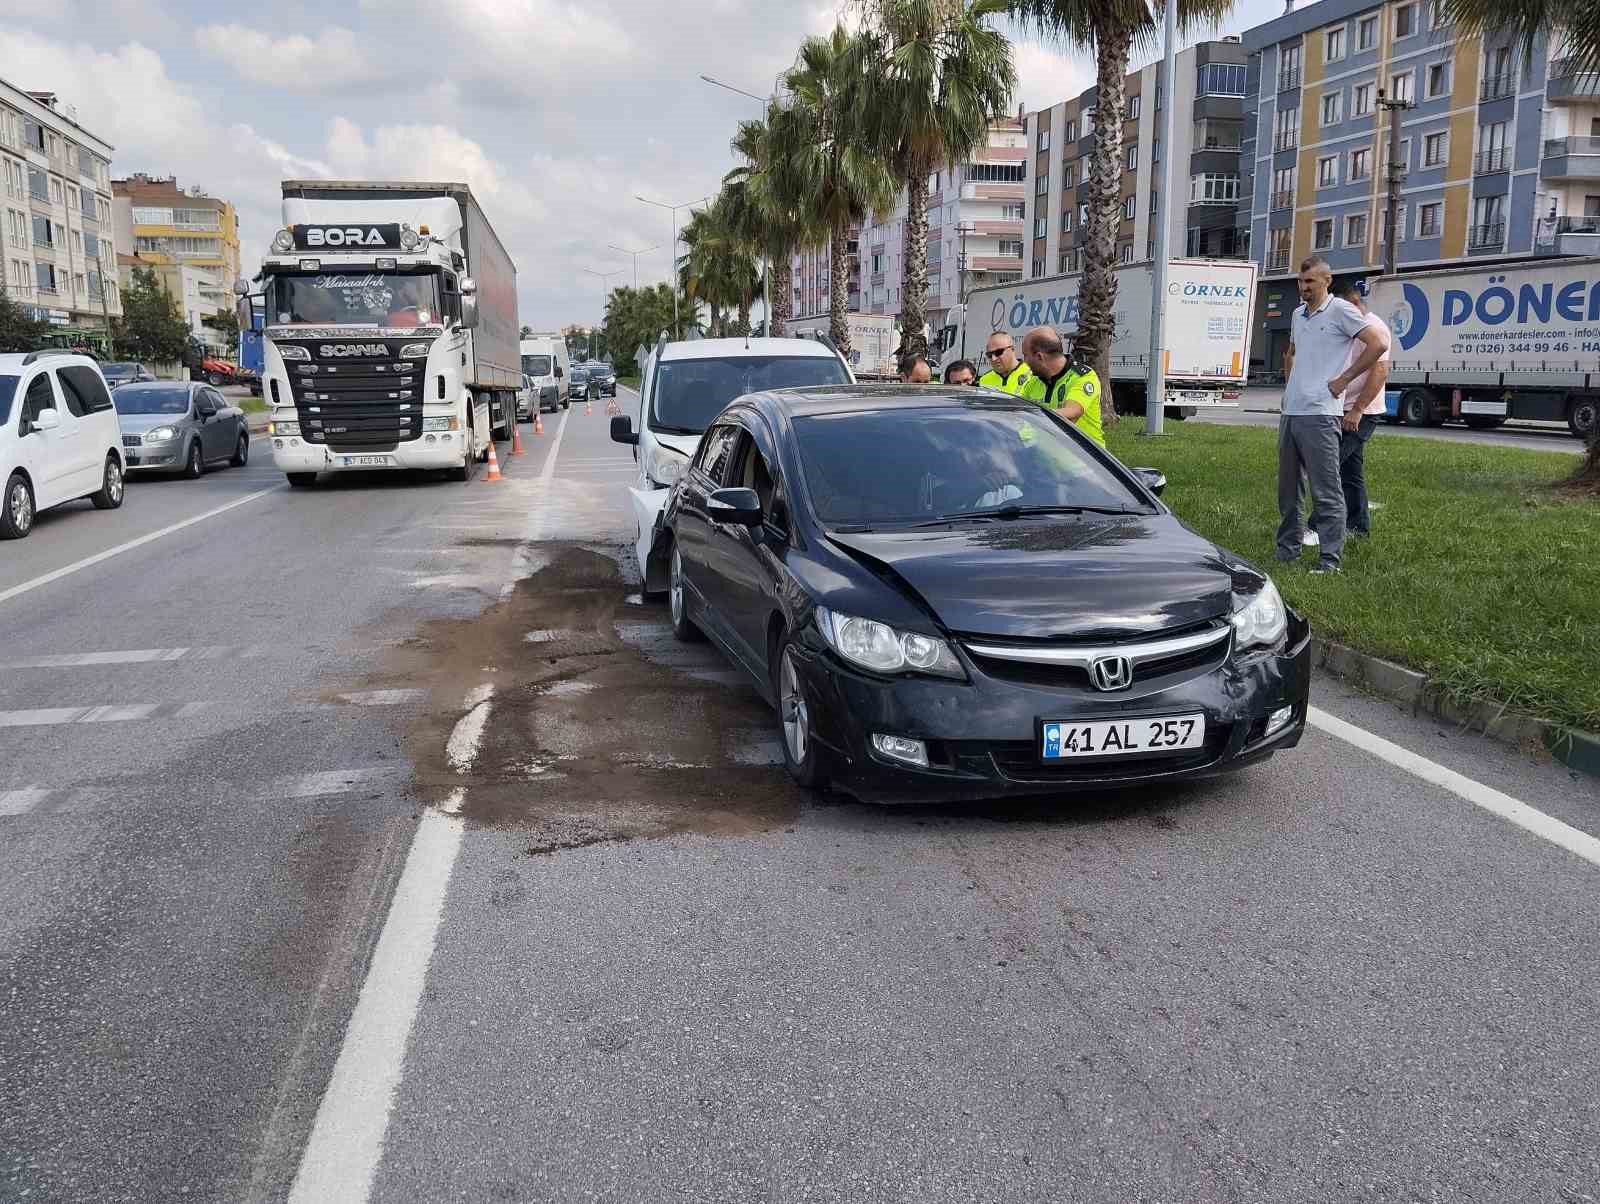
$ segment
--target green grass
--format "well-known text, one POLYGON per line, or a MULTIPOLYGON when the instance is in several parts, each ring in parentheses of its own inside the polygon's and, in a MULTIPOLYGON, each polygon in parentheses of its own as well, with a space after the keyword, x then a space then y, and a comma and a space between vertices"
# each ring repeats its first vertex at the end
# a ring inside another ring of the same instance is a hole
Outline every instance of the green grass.
POLYGON ((1554 493, 1548 486, 1573 472, 1577 461, 1571 455, 1385 435, 1381 426, 1367 447, 1369 497, 1383 506, 1373 513, 1371 538, 1346 542, 1342 575, 1312 577, 1310 549, 1298 566, 1274 564, 1276 429, 1192 423, 1170 424, 1164 439, 1142 439, 1143 420, 1125 419, 1107 432, 1109 448, 1126 463, 1161 468, 1170 480, 1163 499, 1194 529, 1269 570, 1288 602, 1310 618, 1316 633, 1426 673, 1459 700, 1481 700, 1581 728, 1600 730, 1600 501, 1554 493))
POLYGON ((617 378, 618 383, 637 391, 641 382, 641 377, 636 374, 619 374, 617 378))
POLYGON ((243 411, 247 413, 257 413, 266 412, 269 408, 263 397, 251 396, 235 399, 234 403, 243 411))

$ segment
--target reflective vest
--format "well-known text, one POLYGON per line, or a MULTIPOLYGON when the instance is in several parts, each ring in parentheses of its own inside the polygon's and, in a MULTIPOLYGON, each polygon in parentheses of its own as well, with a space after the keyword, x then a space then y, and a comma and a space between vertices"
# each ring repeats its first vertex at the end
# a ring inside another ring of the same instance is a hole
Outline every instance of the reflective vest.
POLYGON ((1021 396, 1034 401, 1046 408, 1061 409, 1067 402, 1075 402, 1082 407, 1084 413, 1072 421, 1085 434, 1101 446, 1105 446, 1101 418, 1101 386, 1097 373, 1091 368, 1079 374, 1070 365, 1063 373, 1047 386, 1043 379, 1033 376, 1026 383, 1021 396))
POLYGON ((1000 390, 1013 395, 1021 395, 1024 387, 1032 378, 1031 371, 1026 363, 1020 361, 1008 376, 1003 376, 996 370, 992 368, 979 377, 977 384, 981 387, 1000 390))

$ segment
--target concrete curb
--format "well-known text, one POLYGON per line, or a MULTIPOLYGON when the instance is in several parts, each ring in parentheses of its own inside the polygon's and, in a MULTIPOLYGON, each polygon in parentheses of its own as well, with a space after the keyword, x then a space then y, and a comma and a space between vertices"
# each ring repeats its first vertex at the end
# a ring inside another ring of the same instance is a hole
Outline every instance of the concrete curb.
POLYGON ((1600 734, 1584 732, 1521 714, 1487 702, 1459 703, 1426 675, 1327 639, 1313 638, 1313 661, 1319 669, 1376 695, 1411 707, 1413 712, 1431 715, 1527 752, 1546 751, 1570 768, 1600 778, 1600 734))

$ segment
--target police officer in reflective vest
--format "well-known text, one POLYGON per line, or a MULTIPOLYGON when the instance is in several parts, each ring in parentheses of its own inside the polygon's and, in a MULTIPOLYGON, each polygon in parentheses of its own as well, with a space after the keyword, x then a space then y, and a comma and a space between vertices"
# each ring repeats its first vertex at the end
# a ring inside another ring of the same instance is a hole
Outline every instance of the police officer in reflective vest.
POLYGON ((1032 374, 1029 366, 1018 359, 1012 338, 1007 332, 997 331, 989 337, 985 353, 991 367, 979 379, 977 383, 981 387, 999 390, 1015 395, 1020 395, 1024 386, 1032 374))
POLYGON ((1053 327, 1041 326, 1030 331, 1024 338, 1022 348, 1024 358, 1032 374, 1019 395, 1057 412, 1060 417, 1070 421, 1095 442, 1104 447, 1101 413, 1102 385, 1094 368, 1080 359, 1068 360, 1062 340, 1053 327))

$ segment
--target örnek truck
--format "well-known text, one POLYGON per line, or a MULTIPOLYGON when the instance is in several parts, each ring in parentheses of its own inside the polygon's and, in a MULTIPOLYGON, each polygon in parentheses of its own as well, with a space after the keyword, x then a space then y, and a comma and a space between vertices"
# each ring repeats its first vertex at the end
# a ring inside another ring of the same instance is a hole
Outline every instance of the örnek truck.
POLYGON ((1369 306, 1389 323, 1394 336, 1388 391, 1391 418, 1415 425, 1434 425, 1457 419, 1475 427, 1495 427, 1510 419, 1563 422, 1580 438, 1591 436, 1600 415, 1600 258, 1561 258, 1511 265, 1473 266, 1373 278, 1369 306))
MULTIPOLYGON (((1256 282, 1256 265, 1240 260, 1170 260, 1164 307, 1166 362, 1165 415, 1181 420, 1200 410, 1238 407, 1246 378, 1256 282)), ((1009 334, 1020 351, 1027 330, 1043 325, 1053 326, 1069 345, 1078 326, 1080 274, 1065 274, 972 290, 964 306, 951 307, 949 320, 938 340, 941 367, 958 359, 969 359, 985 372, 984 349, 989 336, 997 331, 1009 334)), ((1119 411, 1142 410, 1149 364, 1153 264, 1145 262, 1118 268, 1109 384, 1119 411)))
MULTIPOLYGON (((520 384, 515 266, 466 183, 290 180, 282 183, 283 221, 262 267, 263 372, 273 458, 293 486, 311 485, 322 472, 441 468, 465 480, 496 438, 509 438, 516 419, 516 392, 520 384)), ((240 298, 241 328, 253 297, 240 298)))

